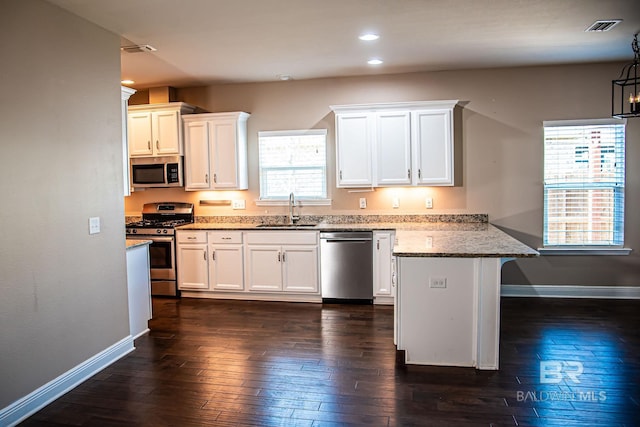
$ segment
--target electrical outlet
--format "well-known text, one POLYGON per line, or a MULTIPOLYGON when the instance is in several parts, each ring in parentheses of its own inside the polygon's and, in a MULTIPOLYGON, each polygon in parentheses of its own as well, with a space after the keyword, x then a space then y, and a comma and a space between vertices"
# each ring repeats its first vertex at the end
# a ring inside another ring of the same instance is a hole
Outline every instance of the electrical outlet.
POLYGON ((433 207, 433 199, 431 197, 427 197, 425 201, 425 207, 428 209, 432 209, 433 207))
POLYGON ((90 217, 89 220, 89 234, 95 234, 100 233, 100 218, 98 217, 90 217))
POLYGON ((433 237, 429 236, 427 236, 425 240, 425 246, 428 250, 429 249, 433 248, 433 237))
POLYGON ((246 208, 246 204, 244 199, 239 199, 237 200, 232 200, 232 209, 236 210, 240 209, 244 209, 246 208))
POLYGON ((446 278, 442 277, 430 277, 429 282, 429 287, 432 288, 446 288, 446 278))
POLYGON ((365 209, 367 207, 367 203, 366 198, 360 198, 359 201, 359 206, 361 209, 365 209))
POLYGON ((392 208, 398 208, 400 207, 400 203, 399 198, 393 198, 392 203, 392 208))

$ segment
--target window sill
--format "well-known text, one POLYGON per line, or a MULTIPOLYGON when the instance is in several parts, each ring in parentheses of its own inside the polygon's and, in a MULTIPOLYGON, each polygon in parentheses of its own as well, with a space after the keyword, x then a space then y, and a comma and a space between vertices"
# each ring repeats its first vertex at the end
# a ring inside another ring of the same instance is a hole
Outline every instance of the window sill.
MULTIPOLYGON (((315 206, 331 206, 332 199, 296 199, 296 207, 315 206)), ((286 199, 274 199, 272 200, 256 200, 255 202, 256 206, 288 206, 290 202, 286 199)))
POLYGON ((580 256, 584 255, 589 256, 598 256, 602 255, 609 256, 625 256, 630 254, 632 250, 631 248, 617 247, 565 247, 567 248, 559 247, 546 247, 544 248, 538 248, 537 251, 542 255, 551 255, 580 256))

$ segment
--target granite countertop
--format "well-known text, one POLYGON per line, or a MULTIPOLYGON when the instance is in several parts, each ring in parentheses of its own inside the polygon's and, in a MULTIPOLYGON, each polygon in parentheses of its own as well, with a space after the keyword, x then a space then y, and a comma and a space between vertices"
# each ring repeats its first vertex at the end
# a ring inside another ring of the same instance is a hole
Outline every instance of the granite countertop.
POLYGON ((126 249, 129 249, 145 245, 151 244, 153 242, 150 240, 146 240, 130 239, 126 239, 126 249))
POLYGON ((387 230, 396 232, 396 240, 393 252, 394 256, 407 257, 490 257, 510 258, 535 257, 540 254, 533 249, 486 222, 378 222, 336 223, 322 222, 312 227, 304 226, 304 222, 300 223, 298 227, 278 227, 277 225, 260 227, 255 223, 209 223, 198 222, 178 227, 179 230, 279 230, 346 231, 364 231, 387 230))
POLYGON ((540 253, 490 224, 486 224, 486 229, 448 230, 422 230, 396 229, 396 241, 393 252, 395 256, 404 257, 485 257, 516 258, 535 257, 540 253))

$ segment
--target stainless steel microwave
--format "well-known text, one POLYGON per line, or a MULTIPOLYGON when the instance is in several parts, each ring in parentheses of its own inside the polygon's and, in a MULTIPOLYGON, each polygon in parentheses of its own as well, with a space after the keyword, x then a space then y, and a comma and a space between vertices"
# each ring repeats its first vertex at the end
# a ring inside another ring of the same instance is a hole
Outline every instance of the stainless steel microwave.
POLYGON ((131 186, 135 188, 183 187, 183 156, 166 156, 164 157, 152 157, 130 158, 131 176, 131 186))

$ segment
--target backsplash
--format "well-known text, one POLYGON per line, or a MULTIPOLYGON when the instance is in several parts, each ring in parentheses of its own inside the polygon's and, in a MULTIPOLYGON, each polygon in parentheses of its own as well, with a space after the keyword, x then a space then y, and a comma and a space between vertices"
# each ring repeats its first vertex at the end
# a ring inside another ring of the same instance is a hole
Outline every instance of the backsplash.
MULTIPOLYGON (((298 222, 299 224, 312 223, 348 224, 355 223, 459 223, 488 223, 488 214, 433 214, 419 215, 416 214, 412 215, 303 215, 298 222)), ((264 215, 260 216, 242 215, 235 216, 195 216, 195 223, 224 223, 247 224, 273 224, 286 223, 289 219, 287 215, 264 215)), ((125 223, 138 221, 142 218, 138 216, 125 216, 125 223)))
MULTIPOLYGON (((323 222, 333 224, 366 223, 403 223, 430 222, 473 223, 488 223, 488 214, 436 214, 434 215, 313 215, 301 216, 299 223, 318 223, 323 222)), ((288 222, 288 216, 284 215, 267 215, 263 216, 198 216, 194 219, 199 223, 266 223, 271 224, 284 223, 288 222)))

